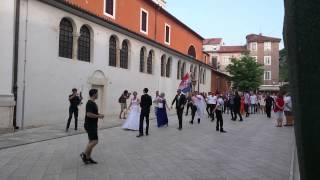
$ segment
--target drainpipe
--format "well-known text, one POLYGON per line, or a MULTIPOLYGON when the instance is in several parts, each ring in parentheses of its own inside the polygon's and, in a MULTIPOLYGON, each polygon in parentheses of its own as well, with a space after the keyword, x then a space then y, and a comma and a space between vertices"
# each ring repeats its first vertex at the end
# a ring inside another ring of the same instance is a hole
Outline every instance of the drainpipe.
MULTIPOLYGON (((17 0, 13 3, 15 3, 15 14, 14 31, 14 35, 13 54, 13 76, 12 89, 12 93, 14 96, 15 105, 16 103, 17 105, 17 90, 18 88, 17 84, 18 68, 18 59, 19 41, 19 32, 20 14, 20 0, 17 0)), ((16 122, 16 105, 14 107, 13 116, 13 127, 15 128, 17 127, 16 122)))
POLYGON ((26 11, 25 34, 25 38, 24 43, 25 41, 24 51, 24 55, 23 72, 23 89, 22 106, 22 111, 21 126, 22 130, 24 128, 24 124, 25 110, 25 98, 26 82, 26 73, 27 57, 27 48, 28 36, 27 38, 28 32, 28 10, 29 0, 26 0, 26 11))
POLYGON ((200 74, 201 76, 200 71, 201 65, 199 65, 198 72, 198 92, 200 92, 200 74))

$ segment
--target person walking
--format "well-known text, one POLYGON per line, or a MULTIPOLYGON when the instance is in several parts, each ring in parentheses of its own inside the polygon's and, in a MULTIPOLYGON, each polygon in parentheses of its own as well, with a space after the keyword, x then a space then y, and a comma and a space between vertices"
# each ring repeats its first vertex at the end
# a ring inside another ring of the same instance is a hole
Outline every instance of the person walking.
POLYGON ((152 105, 152 100, 151 96, 148 95, 148 88, 144 88, 143 93, 144 93, 141 97, 140 107, 141 107, 140 119, 139 126, 139 135, 137 136, 138 138, 142 136, 144 136, 143 130, 144 124, 144 117, 146 120, 146 136, 150 135, 149 134, 149 120, 150 108, 152 105))
POLYGON ((131 94, 126 90, 125 90, 121 96, 119 98, 118 102, 119 102, 121 106, 121 110, 119 115, 119 119, 127 119, 126 118, 127 102, 127 98, 128 100, 131 94), (123 118, 122 118, 122 114, 124 115, 123 118))
POLYGON ((256 114, 256 108, 257 104, 256 106, 257 100, 257 95, 256 97, 255 93, 252 93, 250 97, 250 101, 251 107, 250 105, 251 109, 250 110, 251 114, 256 114))
POLYGON ((161 93, 159 98, 158 99, 158 107, 157 111, 158 110, 157 114, 156 118, 157 116, 157 127, 159 128, 164 126, 168 127, 168 118, 166 109, 168 109, 170 112, 170 109, 167 104, 167 102, 165 98, 165 93, 161 93))
POLYGON ((193 104, 192 101, 192 93, 189 93, 187 99, 186 98, 187 104, 187 108, 185 116, 188 116, 189 109, 192 109, 193 104))
POLYGON ((240 112, 241 104, 241 98, 236 90, 234 98, 234 121, 238 120, 237 119, 237 115, 239 115, 240 119, 239 121, 243 121, 243 120, 242 116, 240 112))
POLYGON ((226 132, 223 128, 223 121, 222 112, 224 104, 224 102, 221 96, 222 95, 218 95, 217 103, 215 109, 214 109, 216 113, 217 120, 216 127, 216 131, 220 131, 220 133, 226 133, 226 132))
POLYGON ((182 120, 183 120, 182 118, 184 107, 186 103, 186 99, 185 95, 181 93, 181 89, 179 89, 178 88, 177 93, 173 101, 172 102, 171 109, 174 104, 176 104, 176 108, 179 124, 178 130, 182 130, 182 120))
POLYGON ((229 105, 231 117, 231 120, 234 120, 235 116, 234 115, 234 95, 232 91, 229 96, 229 105))
POLYGON ((73 94, 69 95, 69 100, 70 104, 69 109, 69 116, 66 127, 66 131, 70 130, 69 129, 72 117, 73 113, 74 115, 75 122, 75 126, 74 130, 77 130, 78 122, 78 107, 83 99, 80 91, 80 94, 77 93, 77 89, 75 88, 72 89, 72 93, 73 94))
POLYGON ((265 98, 265 94, 262 94, 260 100, 259 99, 260 106, 260 110, 261 114, 265 114, 265 105, 266 107, 265 98))
POLYGON ((103 119, 104 115, 103 114, 99 114, 98 107, 95 101, 98 97, 98 91, 95 89, 91 89, 89 92, 90 99, 87 101, 86 108, 85 120, 84 127, 88 135, 89 142, 88 143, 84 152, 81 153, 80 156, 82 160, 85 164, 89 164, 89 163, 93 164, 97 164, 97 162, 92 159, 91 156, 93 148, 98 144, 98 119, 103 119))
POLYGON ((192 102, 191 108, 191 112, 192 118, 190 122, 188 123, 192 124, 193 124, 193 123, 195 116, 195 115, 197 111, 197 106, 196 105, 198 100, 196 96, 196 92, 193 92, 192 94, 191 101, 192 99, 191 103, 192 102))
POLYGON ((277 119, 277 127, 282 127, 283 118, 284 114, 284 102, 283 95, 280 93, 278 93, 278 95, 276 99, 274 111, 276 113, 277 119))
POLYGON ((266 114, 268 118, 271 118, 271 113, 272 107, 274 103, 274 101, 272 97, 271 97, 269 93, 267 93, 267 97, 265 98, 266 110, 266 114))
POLYGON ((249 117, 250 113, 249 114, 250 100, 250 96, 248 92, 246 92, 244 96, 245 107, 246 117, 249 117))
POLYGON ((215 97, 213 97, 211 92, 209 92, 209 94, 207 98, 207 105, 210 118, 211 116, 211 121, 214 121, 214 111, 213 111, 215 107, 214 108, 214 103, 216 103, 215 99, 213 98, 215 97))
POLYGON ((241 97, 241 102, 240 109, 240 113, 242 116, 245 115, 245 103, 244 96, 243 95, 239 96, 241 97))

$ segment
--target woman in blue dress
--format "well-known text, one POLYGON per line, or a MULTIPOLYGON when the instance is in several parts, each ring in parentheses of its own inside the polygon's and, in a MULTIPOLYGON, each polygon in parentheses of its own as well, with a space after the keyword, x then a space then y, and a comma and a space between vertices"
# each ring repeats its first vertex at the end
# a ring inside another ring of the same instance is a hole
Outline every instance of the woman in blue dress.
POLYGON ((165 97, 165 94, 163 93, 161 93, 159 98, 158 99, 157 117, 157 126, 160 127, 167 126, 168 128, 168 118, 166 108, 170 111, 170 109, 167 104, 165 97))

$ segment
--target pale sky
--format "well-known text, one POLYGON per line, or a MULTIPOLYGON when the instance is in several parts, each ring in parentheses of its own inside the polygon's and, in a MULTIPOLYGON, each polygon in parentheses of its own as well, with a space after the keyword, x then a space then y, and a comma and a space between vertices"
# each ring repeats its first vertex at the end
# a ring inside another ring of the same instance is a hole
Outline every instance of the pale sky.
MULTIPOLYGON (((276 37, 282 39, 284 12, 283 0, 166 0, 167 4, 166 8, 169 12, 198 33, 205 38, 212 38, 214 37, 223 38, 226 45, 241 45, 246 43, 245 36, 251 33, 261 34, 268 36, 276 37)), ((280 45, 280 48, 283 48, 283 40, 280 45)))

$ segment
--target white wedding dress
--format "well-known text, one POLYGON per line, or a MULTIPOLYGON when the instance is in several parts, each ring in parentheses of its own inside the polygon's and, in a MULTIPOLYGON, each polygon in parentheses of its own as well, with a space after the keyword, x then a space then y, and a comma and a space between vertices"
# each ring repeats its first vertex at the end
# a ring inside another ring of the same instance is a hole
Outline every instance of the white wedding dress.
POLYGON ((137 99, 132 99, 131 102, 131 106, 130 111, 126 120, 122 127, 124 129, 133 130, 138 131, 139 129, 140 113, 140 108, 137 99))

